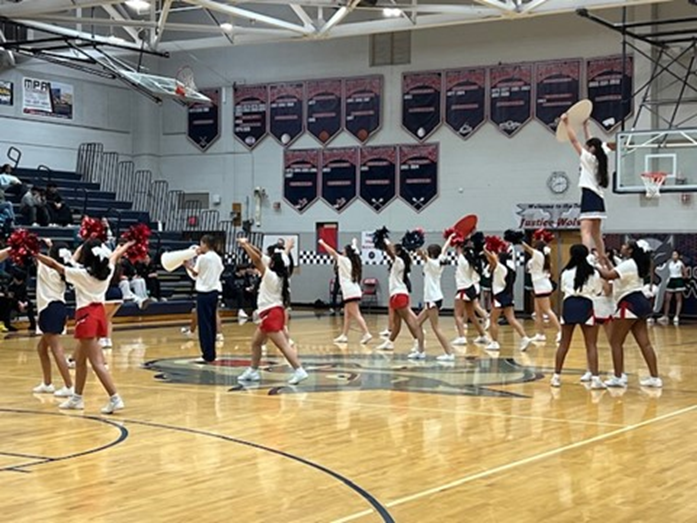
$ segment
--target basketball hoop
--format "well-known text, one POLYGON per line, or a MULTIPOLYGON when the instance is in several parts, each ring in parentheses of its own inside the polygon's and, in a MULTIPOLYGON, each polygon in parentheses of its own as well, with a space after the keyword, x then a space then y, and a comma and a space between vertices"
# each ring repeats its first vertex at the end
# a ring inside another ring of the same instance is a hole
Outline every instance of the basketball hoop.
POLYGON ((179 68, 175 77, 176 81, 175 94, 181 97, 185 97, 189 93, 198 91, 195 80, 193 71, 189 65, 179 68))
POLYGON ((642 179, 646 190, 646 197, 649 198, 660 197, 660 188, 664 183, 667 177, 667 173, 661 172, 650 172, 641 174, 642 179))

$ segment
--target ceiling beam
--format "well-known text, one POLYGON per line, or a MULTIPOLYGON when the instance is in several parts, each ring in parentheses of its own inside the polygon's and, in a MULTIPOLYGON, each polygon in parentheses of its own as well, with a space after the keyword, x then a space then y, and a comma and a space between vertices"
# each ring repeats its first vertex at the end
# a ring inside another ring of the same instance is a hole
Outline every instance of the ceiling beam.
POLYGON ((69 10, 102 6, 121 3, 121 0, 33 0, 19 3, 6 4, 0 5, 0 16, 5 16, 11 18, 17 18, 40 14, 44 14, 69 10))
POLYGON ((151 42, 151 48, 156 49, 162 37, 165 30, 165 26, 168 18, 172 2, 172 0, 164 0, 164 1, 160 15, 160 17, 157 23, 157 27, 152 35, 151 42))
POLYGON ((291 8, 306 28, 314 28, 314 24, 312 19, 307 13, 303 7, 295 4, 290 4, 291 8))
POLYGON ((132 27, 121 23, 123 22, 127 22, 131 20, 130 18, 127 18, 122 15, 111 5, 106 4, 102 6, 108 15, 114 20, 118 22, 115 26, 121 26, 126 33, 130 36, 133 41, 139 45, 143 45, 138 33, 138 31, 132 27))

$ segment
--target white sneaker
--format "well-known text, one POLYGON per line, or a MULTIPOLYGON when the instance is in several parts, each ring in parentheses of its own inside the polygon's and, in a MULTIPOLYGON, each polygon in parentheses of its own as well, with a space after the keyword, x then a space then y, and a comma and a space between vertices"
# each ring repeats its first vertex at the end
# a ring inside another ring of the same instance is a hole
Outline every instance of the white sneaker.
POLYGON ((606 387, 617 388, 623 388, 627 386, 626 382, 621 379, 623 378, 619 378, 613 375, 608 379, 605 380, 604 383, 606 387))
POLYGON ((561 387, 561 378, 559 374, 554 373, 552 377, 549 385, 556 388, 561 387))
POLYGON ((84 402, 82 397, 74 394, 67 400, 61 403, 59 406, 60 409, 79 410, 84 410, 84 402))
POLYGON ((519 347, 521 351, 526 351, 528 347, 532 342, 532 339, 526 336, 522 338, 520 342, 519 347))
POLYGON ((532 343, 533 342, 546 342, 546 335, 537 333, 539 334, 537 334, 531 338, 532 343))
POLYGON ((237 381, 260 381, 261 378, 258 370, 251 367, 248 367, 241 375, 237 377, 237 381))
POLYGON ((679 323, 679 317, 677 316, 676 315, 673 319, 673 323, 675 326, 679 325, 680 321, 679 323))
POLYGON ((64 387, 55 391, 54 394, 55 397, 67 398, 72 396, 74 394, 74 390, 72 387, 70 388, 64 386, 64 387))
POLYGON ((361 344, 364 345, 368 343, 372 340, 373 336, 369 333, 365 333, 367 334, 364 334, 360 341, 361 344))
POLYGON ((389 338, 389 337, 391 334, 390 330, 388 329, 386 329, 382 331, 378 334, 382 337, 389 338))
POLYGON ((481 335, 483 336, 478 336, 478 337, 474 339, 474 343, 477 344, 488 344, 489 342, 489 340, 487 336, 485 335, 481 335))
POLYGON ((495 351, 499 351, 500 349, 500 344, 497 342, 492 340, 485 346, 485 350, 495 351))
POLYGON ((246 312, 242 309, 241 308, 238 312, 237 317, 239 318, 248 319, 248 316, 246 312))
POLYGON ((188 337, 192 337, 194 334, 190 329, 189 327, 182 327, 180 330, 180 332, 184 335, 188 337))
POLYGON ((620 378, 625 387, 628 385, 628 377, 626 373, 622 373, 620 378))
POLYGON ((346 343, 348 342, 348 338, 346 335, 342 334, 341 335, 334 339, 333 341, 336 343, 346 343))
POLYGON ((292 377, 288 380, 288 384, 295 385, 305 380, 309 377, 307 372, 301 366, 294 371, 292 377))
POLYGON ((41 383, 40 385, 35 387, 32 389, 34 393, 43 393, 47 394, 54 393, 55 391, 55 387, 51 384, 46 385, 48 384, 41 383))
POLYGON ((599 376, 592 376, 591 381, 590 388, 593 389, 603 389, 607 388, 605 384, 600 378, 599 376))
POLYGON ((451 341, 451 345, 458 346, 463 346, 467 345, 467 341, 466 337, 458 337, 451 341))
POLYGON ((590 382, 592 378, 592 374, 590 371, 586 371, 581 377, 579 382, 586 383, 590 382))
POLYGON ((669 319, 668 317, 664 315, 665 316, 661 316, 657 321, 660 325, 668 325, 669 321, 669 319))
POLYGON ((111 339, 109 338, 102 338, 104 339, 100 340, 100 344, 103 349, 109 349, 113 347, 113 344, 111 339))
POLYGON ((389 351, 394 350, 394 344, 389 339, 387 340, 386 340, 381 344, 376 347, 376 350, 387 350, 389 351))
POLYGON ((653 377, 649 376, 640 380, 640 385, 643 387, 658 388, 662 388, 663 385, 661 377, 653 377))
POLYGON ((221 333, 217 333, 216 336, 216 342, 224 342, 225 339, 223 334, 221 333))
POLYGON ((108 400, 110 401, 100 410, 104 414, 112 414, 117 411, 125 408, 125 404, 119 395, 117 393, 108 400))
POLYGON ((555 337, 555 343, 557 343, 557 344, 561 343, 562 336, 562 332, 560 331, 558 331, 555 337))
POLYGON ((425 360, 426 356, 425 352, 421 352, 417 350, 415 350, 408 354, 407 358, 413 360, 425 360))
POLYGON ((436 357, 437 362, 438 361, 445 362, 453 362, 455 361, 455 357, 454 353, 450 353, 452 354, 442 354, 436 357))

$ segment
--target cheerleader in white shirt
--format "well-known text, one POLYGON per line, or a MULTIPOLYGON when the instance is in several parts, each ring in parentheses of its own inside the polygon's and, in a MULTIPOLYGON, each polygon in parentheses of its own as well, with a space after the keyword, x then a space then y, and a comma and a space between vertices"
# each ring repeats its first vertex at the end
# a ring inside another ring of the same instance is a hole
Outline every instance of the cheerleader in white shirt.
POLYGON ((99 240, 87 240, 78 250, 77 257, 79 267, 67 267, 50 257, 41 254, 37 254, 38 261, 65 276, 66 281, 74 286, 77 305, 75 316, 75 338, 80 342, 74 354, 76 365, 74 394, 58 407, 65 409, 85 409, 82 395, 86 380, 88 359, 99 380, 109 395, 109 402, 100 411, 107 415, 124 408, 124 404, 106 367, 99 339, 107 335, 107 320, 104 305, 106 293, 116 262, 134 243, 130 242, 118 247, 113 253, 99 240))
POLYGON ((361 344, 367 344, 372 338, 365 321, 360 310, 360 304, 362 297, 361 283, 362 277, 362 264, 355 241, 350 245, 346 245, 342 254, 339 253, 320 238, 319 243, 336 260, 337 268, 337 276, 339 280, 343 300, 344 320, 342 334, 333 340, 337 343, 348 343, 348 335, 352 318, 356 321, 363 333, 361 344))
POLYGON ((420 352, 424 351, 424 331, 419 327, 416 316, 410 307, 410 300, 408 280, 408 276, 411 269, 411 256, 401 244, 393 244, 385 239, 385 251, 392 261, 389 277, 389 291, 390 295, 389 308, 393 314, 390 329, 390 334, 388 339, 375 349, 380 350, 394 350, 394 341, 400 333, 402 320, 405 322, 411 334, 416 339, 416 350, 420 352))
POLYGON ((648 334, 647 319, 652 313, 651 301, 643 294, 644 278, 649 275, 651 266, 650 246, 643 239, 636 242, 632 241, 622 246, 621 253, 624 259, 615 267, 611 269, 602 267, 597 268, 602 277, 613 282, 617 305, 617 310, 614 318, 611 339, 612 356, 615 375, 605 382, 608 387, 625 387, 627 382, 624 372, 624 345, 627 335, 631 332, 641 351, 650 373, 649 377, 640 380, 640 386, 662 388, 662 381, 658 374, 657 359, 648 334))
MULTIPOLYGON (((424 261, 423 275, 424 279, 424 307, 417 317, 417 323, 420 331, 427 318, 429 320, 431 327, 445 353, 437 356, 436 360, 451 362, 455 360, 455 356, 447 339, 439 327, 439 311, 442 306, 443 294, 441 287, 441 277, 446 260, 442 253, 448 249, 453 238, 451 235, 442 248, 436 244, 429 245, 426 251, 420 248, 417 252, 424 261)), ((408 355, 408 359, 425 360, 425 353, 422 345, 420 351, 418 346, 408 355)))
POLYGON ((664 298, 664 315, 657 321, 664 325, 668 324, 672 297, 675 297, 675 314, 673 318, 674 325, 678 325, 683 303, 683 294, 687 289, 685 283, 687 276, 687 269, 681 258, 680 251, 674 250, 671 259, 667 264, 669 276, 664 298))
POLYGON ((537 241, 534 248, 526 243, 522 242, 523 249, 531 256, 526 267, 531 277, 534 295, 535 325, 536 329, 536 333, 532 340, 536 342, 543 342, 547 340, 544 331, 544 317, 546 316, 551 324, 557 332, 556 339, 557 344, 561 339, 561 327, 558 319, 551 306, 550 298, 554 291, 554 287, 551 280, 550 247, 543 241, 537 241))
POLYGON ((492 288, 493 300, 490 321, 490 327, 491 341, 485 346, 487 350, 497 351, 501 349, 498 340, 499 329, 498 320, 502 313, 511 327, 518 333, 521 338, 519 346, 520 350, 525 351, 532 341, 526 334, 525 330, 515 316, 513 294, 513 287, 515 280, 515 273, 512 264, 510 254, 506 252, 495 254, 484 248, 484 253, 488 261, 490 272, 492 276, 492 288))
POLYGON ((597 347, 598 327, 594 315, 594 299, 602 290, 602 281, 596 270, 588 261, 589 250, 586 246, 580 244, 570 247, 570 260, 561 275, 561 289, 564 296, 562 307, 562 338, 556 354, 555 369, 551 382, 552 387, 561 387, 561 374, 564 361, 569 349, 576 326, 580 326, 584 337, 589 368, 591 374, 590 385, 592 389, 604 389, 605 385, 598 375, 598 356, 597 347))
POLYGON ((482 326, 477 316, 477 309, 481 310, 486 320, 487 318, 486 312, 482 310, 479 304, 480 288, 480 275, 476 266, 481 263, 471 247, 458 243, 455 248, 457 254, 455 275, 456 291, 454 302, 454 316, 458 337, 452 341, 452 345, 467 345, 466 333, 466 318, 473 324, 479 335, 473 342, 487 344, 489 341, 486 335, 486 326, 482 326))
MULTIPOLYGON (((580 171, 579 186, 582 192, 580 222, 582 241, 589 249, 596 247, 600 260, 604 262, 606 258, 601 229, 602 220, 606 219, 604 196, 603 190, 609 186, 608 159, 606 150, 601 140, 590 136, 589 124, 587 120, 584 124, 585 146, 580 143, 572 126, 567 125, 567 132, 570 143, 579 155, 580 159, 580 171)), ((568 114, 563 114, 561 119, 568 124, 568 114)))
MULTIPOLYGON (((41 364, 43 379, 42 383, 32 390, 36 393, 48 393, 58 397, 70 397, 73 393, 73 384, 65 354, 59 339, 65 328, 67 317, 67 311, 65 301, 66 282, 64 276, 40 262, 37 267, 36 297, 39 319, 38 323, 41 337, 37 345, 37 350, 41 364), (62 388, 56 390, 52 383, 51 360, 48 352, 52 353, 64 384, 62 388)), ((72 256, 66 244, 62 243, 53 244, 50 239, 43 239, 49 248, 48 256, 60 263, 69 263, 72 256)))
POLYGON ((292 385, 298 384, 308 378, 308 374, 301 365, 297 353, 290 344, 284 330, 286 318, 284 305, 289 299, 289 269, 282 252, 276 252, 268 258, 268 263, 264 260, 262 253, 245 238, 238 238, 238 242, 248 255, 255 266, 261 274, 261 281, 258 293, 257 308, 261 322, 257 327, 252 339, 251 347, 252 353, 251 365, 238 377, 238 381, 251 381, 256 382, 261 380, 259 369, 262 353, 262 347, 269 338, 278 348, 292 367, 294 371, 288 383, 292 385))

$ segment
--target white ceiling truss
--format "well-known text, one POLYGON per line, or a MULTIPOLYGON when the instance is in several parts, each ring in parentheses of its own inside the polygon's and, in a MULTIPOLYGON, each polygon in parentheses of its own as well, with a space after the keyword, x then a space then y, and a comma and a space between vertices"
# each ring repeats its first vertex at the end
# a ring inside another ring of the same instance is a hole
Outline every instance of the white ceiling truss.
POLYGON ((132 8, 129 2, 113 0, 0 0, 0 17, 21 23, 38 33, 42 32, 115 43, 124 48, 164 52, 274 42, 307 41, 449 26, 499 20, 512 20, 574 11, 580 8, 593 9, 634 6, 670 0, 289 0, 140 0, 144 7, 140 12, 132 8), (385 17, 385 8, 391 9, 391 17, 385 17))

